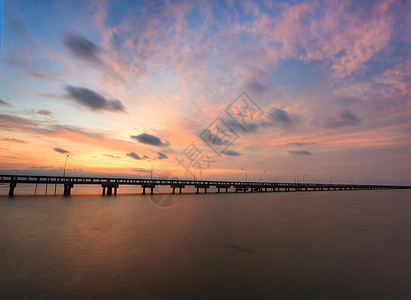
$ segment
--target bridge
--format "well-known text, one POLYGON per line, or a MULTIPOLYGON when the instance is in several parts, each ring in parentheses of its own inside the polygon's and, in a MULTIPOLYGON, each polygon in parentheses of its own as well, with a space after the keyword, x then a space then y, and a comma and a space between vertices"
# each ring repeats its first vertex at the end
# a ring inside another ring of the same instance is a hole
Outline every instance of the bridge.
POLYGON ((375 185, 341 184, 297 183, 259 182, 221 181, 199 180, 161 179, 144 179, 118 178, 74 177, 48 176, 17 175, 0 175, 0 184, 9 184, 9 191, 8 195, 12 197, 18 184, 50 184, 55 186, 55 193, 57 185, 64 185, 64 196, 70 196, 71 190, 76 185, 101 185, 102 191, 102 195, 117 195, 118 189, 120 185, 130 185, 141 186, 143 195, 148 188, 153 195, 155 186, 169 186, 171 193, 175 193, 178 189, 178 193, 182 193, 182 189, 186 187, 195 187, 198 194, 202 191, 207 194, 207 190, 211 187, 216 187, 219 194, 221 189, 227 193, 230 191, 241 192, 268 192, 311 191, 331 191, 354 190, 374 190, 397 189, 411 189, 411 186, 375 185))

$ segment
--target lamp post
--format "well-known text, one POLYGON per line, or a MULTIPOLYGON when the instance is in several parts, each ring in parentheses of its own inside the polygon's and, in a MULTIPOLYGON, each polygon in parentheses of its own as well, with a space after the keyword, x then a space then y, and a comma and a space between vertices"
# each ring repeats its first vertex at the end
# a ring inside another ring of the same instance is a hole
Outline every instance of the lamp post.
POLYGON ((297 175, 295 176, 294 177, 294 183, 298 183, 299 179, 299 174, 297 173, 292 173, 293 175, 297 175))
POLYGON ((196 169, 201 167, 199 166, 201 165, 197 165, 194 169, 194 182, 196 179, 196 169))
POLYGON ((153 175, 153 162, 150 160, 147 161, 151 163, 151 174, 150 172, 151 176, 150 177, 152 181, 153 175))
POLYGON ((324 175, 329 178, 330 182, 331 185, 332 183, 332 179, 336 177, 334 176, 324 175))
POLYGON ((260 174, 260 182, 262 182, 262 173, 265 173, 267 171, 261 171, 260 174))
POLYGON ((68 153, 65 159, 64 169, 63 173, 63 177, 65 177, 66 170, 66 166, 67 158, 69 157, 68 153))
POLYGON ((245 171, 245 181, 248 182, 247 174, 247 170, 243 168, 240 169, 244 171, 245 171))

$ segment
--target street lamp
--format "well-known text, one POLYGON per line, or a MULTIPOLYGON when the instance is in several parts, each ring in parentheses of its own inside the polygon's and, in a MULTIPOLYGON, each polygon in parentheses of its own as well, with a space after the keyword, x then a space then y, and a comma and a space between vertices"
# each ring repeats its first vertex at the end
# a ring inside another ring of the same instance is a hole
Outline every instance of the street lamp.
POLYGON ((297 175, 295 176, 294 177, 294 183, 298 183, 299 179, 299 174, 297 173, 292 173, 293 175, 297 175), (296 180, 297 178, 297 182, 296 180))
POLYGON ((69 157, 68 153, 65 159, 65 162, 63 174, 63 177, 65 177, 66 170, 66 166, 67 158, 69 157))
POLYGON ((194 182, 196 179, 196 169, 201 167, 199 166, 201 165, 197 165, 194 169, 194 182))
POLYGON ((265 173, 267 171, 261 171, 260 174, 260 182, 262 182, 262 173, 265 173))
POLYGON ((153 162, 150 160, 147 161, 151 163, 151 181, 153 177, 153 162))
POLYGON ((332 179, 336 177, 334 176, 324 175, 327 177, 329 177, 330 183, 331 185, 332 183, 332 179))
POLYGON ((248 182, 247 175, 247 170, 243 168, 240 169, 244 171, 245 171, 245 181, 248 182))

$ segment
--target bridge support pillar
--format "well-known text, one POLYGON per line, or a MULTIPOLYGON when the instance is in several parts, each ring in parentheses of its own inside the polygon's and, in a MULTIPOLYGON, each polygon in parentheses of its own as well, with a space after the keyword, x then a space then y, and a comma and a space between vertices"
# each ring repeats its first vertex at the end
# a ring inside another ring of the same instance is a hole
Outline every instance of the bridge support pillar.
POLYGON ((104 183, 106 184, 102 184, 102 190, 103 188, 102 195, 105 196, 105 195, 109 196, 113 195, 113 189, 114 191, 114 195, 117 195, 118 184, 114 183, 104 183))
POLYGON ((199 191, 199 187, 198 186, 196 192, 198 195, 199 191))
POLYGON ((218 189, 218 193, 220 193, 220 187, 216 188, 218 189))
POLYGON ((14 195, 14 190, 17 184, 15 182, 11 182, 9 186, 9 194, 8 192, 9 197, 13 197, 14 195))
POLYGON ((64 196, 70 196, 71 192, 71 188, 73 188, 73 184, 69 183, 65 183, 67 184, 64 184, 64 196))
POLYGON ((226 186, 226 193, 228 193, 228 188, 226 186))
POLYGON ((182 187, 180 187, 179 190, 179 194, 182 194, 182 187))
POLYGON ((172 190, 172 194, 175 194, 175 187, 173 187, 172 190))

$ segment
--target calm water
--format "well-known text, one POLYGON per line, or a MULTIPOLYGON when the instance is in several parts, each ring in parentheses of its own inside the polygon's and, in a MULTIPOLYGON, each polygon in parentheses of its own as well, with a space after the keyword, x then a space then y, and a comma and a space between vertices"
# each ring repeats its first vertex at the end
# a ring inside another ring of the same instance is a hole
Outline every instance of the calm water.
POLYGON ((121 195, 114 198, 88 195, 65 198, 58 196, 17 196, 12 200, 0 196, 0 299, 83 299, 87 298, 146 299, 270 299, 278 298, 331 299, 355 298, 360 299, 411 299, 411 191, 395 190, 391 191, 369 191, 227 194, 185 194, 173 208, 162 209, 153 205, 148 196, 138 195, 121 195))

